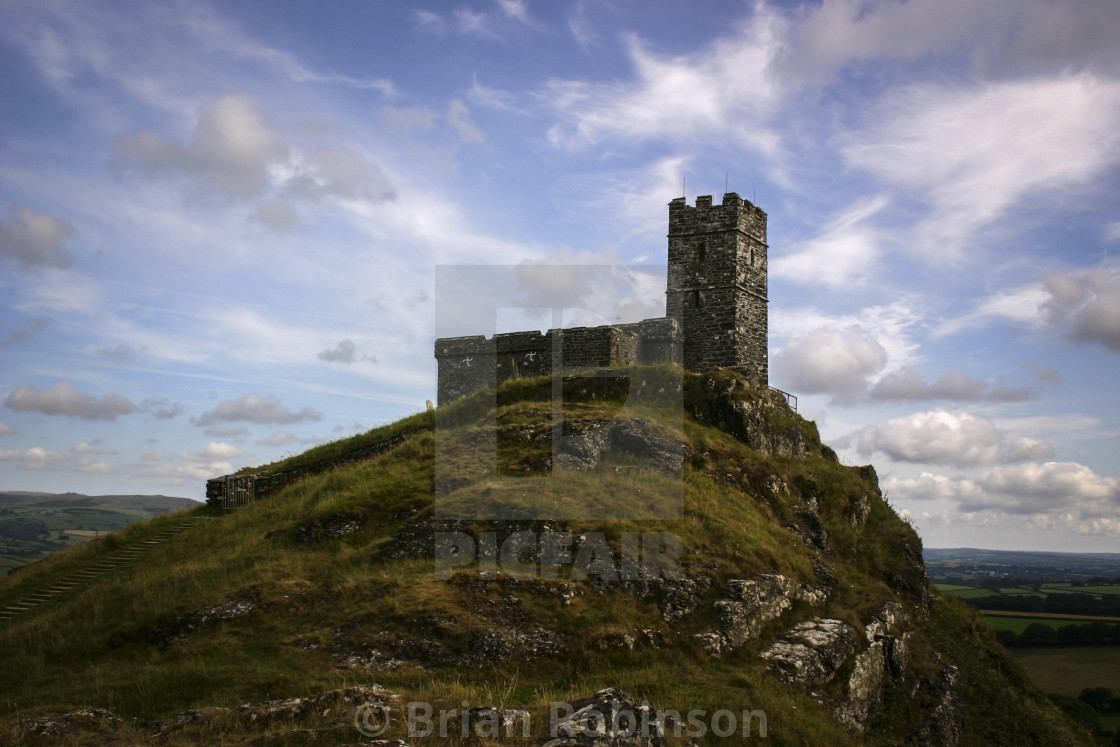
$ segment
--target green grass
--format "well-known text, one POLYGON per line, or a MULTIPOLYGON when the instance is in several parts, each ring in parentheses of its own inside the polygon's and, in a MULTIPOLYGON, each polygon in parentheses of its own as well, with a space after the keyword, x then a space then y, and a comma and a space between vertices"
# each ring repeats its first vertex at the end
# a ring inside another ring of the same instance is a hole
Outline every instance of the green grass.
POLYGON ((1043 691, 1076 697, 1085 687, 1106 687, 1120 693, 1120 647, 1078 647, 1017 649, 1012 652, 1013 657, 1023 668, 1037 687, 1043 691))
MULTIPOLYGON (((372 680, 411 699, 456 708, 460 702, 526 708, 543 724, 549 702, 587 696, 610 685, 667 710, 765 709, 773 744, 895 744, 914 732, 929 711, 907 693, 889 696, 891 715, 862 737, 844 732, 827 708, 767 675, 758 654, 768 641, 798 621, 820 614, 841 618, 860 628, 880 605, 899 596, 910 605, 922 598, 921 539, 883 501, 871 470, 840 466, 812 439, 807 459, 766 459, 726 433, 686 420, 657 421, 661 433, 685 438, 691 450, 680 488, 684 507, 678 518, 656 522, 571 520, 565 527, 574 533, 602 530, 615 544, 622 532, 655 529, 680 536, 686 573, 710 575, 713 583, 694 613, 671 628, 656 604, 611 585, 581 584, 568 607, 559 603, 556 584, 508 577, 484 584, 468 572, 445 582, 435 578, 431 559, 385 559, 400 543, 397 533, 434 514, 437 435, 453 464, 469 465, 470 449, 493 428, 539 423, 547 380, 521 380, 501 388, 497 407, 479 394, 440 410, 441 433, 434 432, 429 412, 348 440, 349 448, 400 433, 412 434, 402 445, 370 460, 317 474, 231 514, 208 508, 152 519, 44 560, 0 582, 0 607, 197 515, 215 517, 86 585, 0 626, 5 671, 19 676, 0 678, 0 700, 10 717, 50 714, 85 706, 108 708, 127 720, 165 718, 185 710, 299 696, 372 680), (824 609, 798 603, 726 659, 709 659, 692 637, 717 625, 712 604, 725 580, 775 571, 814 584, 813 552, 787 528, 808 496, 816 497, 830 550, 821 556, 840 582, 824 609), (535 659, 518 657, 490 667, 406 665, 391 671, 338 670, 334 648, 395 650, 393 641, 433 641, 455 653, 471 651, 478 634, 508 623, 523 631, 543 626, 561 635, 564 655, 535 659), (214 621, 168 646, 165 631, 178 617, 242 598, 255 602, 246 616, 214 621), (652 629, 665 638, 662 648, 625 651, 611 646, 612 634, 652 629), (298 541, 299 529, 355 520, 361 529, 340 538, 308 544, 298 541), (863 528, 854 526, 849 516, 861 500, 872 507, 863 528)), ((913 671, 934 678, 941 670, 934 648, 966 670, 972 744, 991 733, 985 724, 994 718, 1021 743, 1083 743, 1021 678, 1000 679, 1000 667, 1010 667, 984 623, 946 595, 912 637, 913 671), (1028 706, 1039 710, 1025 727, 1028 706)), ((668 486, 668 477, 622 471, 615 476, 576 474, 567 482, 544 477, 527 481, 541 493, 570 489, 597 500, 639 502, 638 488, 668 486)), ((230 721, 186 730, 172 744, 234 743, 246 727, 230 721)), ((303 726, 325 728, 299 737, 301 745, 357 741, 357 732, 314 717, 303 726)), ((477 499, 502 488, 502 480, 484 474, 466 479, 452 493, 477 499)), ((615 406, 598 398, 594 403, 570 402, 568 418, 602 419, 615 406)), ((336 443, 268 467, 275 470, 308 464, 345 447, 336 443)), ((785 411, 781 425, 812 435, 816 427, 785 411)), ((129 734, 139 744, 149 737, 139 729, 129 734)), ((659 406, 653 402, 644 416, 656 419, 659 406)))
POLYGON ((1010 630, 1018 634, 1023 633, 1028 625, 1036 622, 1056 628, 1072 624, 1079 624, 1083 622, 1078 620, 1038 617, 1005 617, 990 615, 982 615, 983 618, 993 630, 1010 630))

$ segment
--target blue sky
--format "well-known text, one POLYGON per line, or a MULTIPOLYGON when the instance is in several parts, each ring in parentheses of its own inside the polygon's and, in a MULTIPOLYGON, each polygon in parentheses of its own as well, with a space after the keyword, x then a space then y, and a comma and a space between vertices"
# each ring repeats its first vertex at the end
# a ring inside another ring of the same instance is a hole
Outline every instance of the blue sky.
POLYGON ((0 489, 159 493, 201 498, 205 478, 263 462, 415 412, 434 396, 435 266, 451 264, 650 265, 643 283, 590 301, 603 317, 628 321, 661 314, 668 201, 736 190, 769 213, 771 385, 793 392, 847 464, 874 462, 890 501, 916 523, 928 546, 1120 551, 1120 356, 1120 9, 1113 0, 1060 3, 1038 0, 783 3, 681 2, 221 3, 2 1, 0 18, 0 489))

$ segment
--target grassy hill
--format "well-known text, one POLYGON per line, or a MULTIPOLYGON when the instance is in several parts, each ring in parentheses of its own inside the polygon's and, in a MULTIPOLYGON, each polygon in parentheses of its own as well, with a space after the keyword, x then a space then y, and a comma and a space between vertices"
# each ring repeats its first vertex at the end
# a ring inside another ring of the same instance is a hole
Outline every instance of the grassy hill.
MULTIPOLYGON (((551 379, 519 380, 343 442, 292 460, 306 463, 405 432, 407 440, 375 458, 307 478, 228 516, 210 505, 145 521, 35 564, 0 582, 0 609, 113 557, 136 557, 0 625, 0 696, 9 740, 31 744, 340 744, 360 742, 354 711, 363 699, 388 705, 393 715, 385 737, 410 744, 543 744, 548 738, 550 703, 578 707, 607 687, 660 711, 703 712, 708 733, 698 744, 737 744, 742 736, 718 738, 712 713, 764 711, 768 739, 777 744, 1092 744, 1091 738, 1034 690, 963 601, 930 590, 916 533, 883 501, 872 467, 846 468, 783 399, 728 370, 697 376, 659 367, 630 371, 630 378, 564 379, 563 426, 554 426, 551 379), (411 737, 401 715, 409 702, 428 704, 436 712, 485 707, 527 710, 533 727, 530 737, 411 737), (627 544, 643 531, 680 539, 675 578, 660 566, 626 570, 627 544), (435 573, 438 543, 468 536, 480 560, 435 573), (515 539, 569 536, 571 560, 548 566, 542 545, 517 545, 515 539), (211 517, 173 536, 165 532, 197 517, 211 517), (497 558, 481 550, 491 544, 515 551, 497 558), (572 573, 600 561, 587 579, 572 573), (580 519, 588 505, 603 519, 580 519), (642 385, 658 396, 633 397, 642 385)), ((667 745, 689 745, 689 737, 666 721, 667 745)), ((291 469, 286 460, 261 471, 291 469)))
POLYGON ((76 493, 57 494, 34 492, 0 491, 0 576, 57 551, 78 545, 102 535, 118 530, 131 523, 193 506, 198 503, 189 499, 159 495, 106 495, 92 496, 76 493))

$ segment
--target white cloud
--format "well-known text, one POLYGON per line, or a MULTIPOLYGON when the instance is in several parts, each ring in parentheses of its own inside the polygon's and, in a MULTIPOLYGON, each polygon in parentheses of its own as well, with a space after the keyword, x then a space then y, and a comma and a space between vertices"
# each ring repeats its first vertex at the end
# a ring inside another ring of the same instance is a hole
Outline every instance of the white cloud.
POLYGON ((918 359, 918 345, 913 339, 913 328, 923 320, 923 311, 907 299, 884 305, 866 307, 853 314, 829 314, 812 307, 787 308, 783 307, 771 308, 770 317, 770 341, 800 338, 820 330, 842 330, 859 327, 885 349, 888 359, 882 370, 890 370, 915 363, 918 359))
POLYGON ((68 267, 71 261, 65 245, 74 231, 70 225, 47 214, 35 212, 19 204, 15 204, 10 207, 7 220, 0 221, 0 259, 11 257, 28 266, 68 267))
POLYGON ((283 431, 275 433, 268 437, 255 441, 260 445, 277 447, 299 442, 301 440, 292 433, 283 431))
POLYGON ((110 394, 99 397, 81 392, 64 380, 46 389, 40 390, 33 386, 24 386, 16 388, 7 398, 4 403, 13 410, 37 412, 50 415, 66 415, 91 420, 116 420, 117 416, 130 414, 138 408, 129 400, 120 394, 110 394))
POLYGON ((115 455, 119 453, 116 449, 107 449, 100 446, 101 439, 96 439, 91 443, 81 442, 73 446, 69 449, 69 453, 80 456, 85 455, 115 455))
POLYGON ((828 393, 833 395, 837 401, 853 401, 866 390, 870 378, 882 370, 887 360, 887 351, 872 335, 859 326, 852 326, 844 329, 819 329, 807 335, 793 339, 772 356, 771 365, 774 381, 781 381, 783 387, 799 394, 828 393))
POLYGON ((941 500, 965 500, 973 496, 983 496, 983 489, 974 481, 963 478, 952 478, 923 471, 918 478, 899 478, 892 475, 881 482, 884 494, 888 494, 893 499, 900 497, 910 500, 928 501, 941 500))
POLYGON ((321 73, 309 69, 290 53, 266 45, 243 33, 234 25, 227 22, 202 4, 193 4, 182 8, 186 11, 182 16, 176 15, 176 20, 182 19, 190 31, 210 50, 217 49, 236 57, 259 60, 297 83, 339 84, 366 90, 377 90, 384 94, 392 94, 394 85, 388 78, 369 78, 355 77, 337 73, 321 73))
POLYGON ((131 467, 137 476, 156 478, 155 484, 170 485, 198 484, 214 477, 232 473, 235 468, 227 461, 201 461, 198 454, 180 454, 178 462, 168 461, 167 455, 152 451, 148 451, 143 454, 142 462, 131 467))
POLYGON ((1069 337, 1080 342, 1095 342, 1114 352, 1120 352, 1120 269, 1108 269, 1100 267, 1081 274, 1048 273, 1043 279, 1043 286, 1050 296, 1042 308, 1051 324, 1067 327, 1069 337))
POLYGON ((54 470, 69 470, 87 474, 104 475, 117 474, 121 472, 120 466, 101 461, 94 461, 85 455, 116 455, 117 451, 109 449, 102 449, 90 444, 79 443, 66 452, 51 451, 37 446, 21 451, 0 449, 0 461, 16 461, 18 469, 31 471, 54 470))
POLYGON ((317 354, 319 359, 328 362, 335 362, 345 364, 351 364, 355 361, 356 349, 355 344, 350 339, 344 339, 337 344, 334 348, 321 351, 317 354))
POLYGON ((872 276, 880 252, 878 232, 866 223, 889 203, 889 197, 880 195, 859 201, 824 228, 818 236, 792 245, 786 253, 770 258, 768 271, 771 276, 804 283, 847 287, 865 282, 872 276))
MULTIPOLYGON (((428 10, 414 10, 411 15, 419 30, 439 36, 449 33, 466 36, 472 36, 489 39, 498 38, 493 28, 494 18, 490 13, 478 12, 465 7, 455 9, 447 16, 428 10)), ((508 11, 503 4, 502 11, 505 16, 521 21, 515 14, 508 11)))
POLYGON ((254 216, 257 220, 272 229, 283 232, 290 231, 296 227, 299 221, 294 209, 284 200, 280 198, 274 198, 258 203, 254 216))
POLYGON ((387 105, 381 108, 379 114, 383 121, 394 131, 409 134, 415 131, 421 132, 431 130, 435 127, 435 121, 440 117, 439 113, 432 109, 421 107, 398 107, 387 105))
POLYGON ((249 427, 243 426, 211 426, 203 432, 210 437, 220 438, 243 437, 249 435, 249 427))
POLYGON ((447 114, 447 121, 457 133, 460 140, 465 143, 470 142, 481 144, 485 142, 485 138, 483 134, 471 120, 469 107, 459 99, 452 99, 449 103, 447 114))
POLYGON ((234 197, 249 198, 260 194, 268 182, 268 168, 288 157, 288 149, 279 134, 264 124, 253 97, 243 94, 227 94, 201 110, 191 144, 185 146, 163 139, 154 132, 146 131, 133 135, 120 135, 114 141, 114 148, 123 160, 158 171, 171 170, 201 178, 204 182, 234 197))
POLYGON ((554 108, 562 121, 549 130, 549 139, 554 145, 568 147, 606 142, 658 139, 686 142, 715 135, 731 136, 750 149, 773 157, 779 150, 779 134, 764 125, 765 116, 773 109, 780 94, 780 84, 767 70, 781 44, 784 23, 778 14, 763 5, 733 35, 719 39, 701 51, 689 55, 661 56, 647 49, 644 42, 636 36, 627 37, 627 51, 634 75, 631 80, 597 83, 575 80, 550 79, 539 96, 554 108))
POLYGON ((1008 387, 1002 384, 993 387, 982 381, 971 377, 956 369, 952 369, 939 376, 932 384, 927 383, 923 375, 912 367, 906 366, 883 375, 867 392, 872 400, 885 401, 919 401, 940 399, 958 401, 1018 402, 1034 398, 1038 395, 1030 389, 1008 387))
POLYGON ((53 320, 49 317, 41 316, 29 320, 6 338, 0 341, 0 346, 4 346, 15 343, 22 343, 30 341, 36 334, 46 329, 53 320))
POLYGON ((14 428, 4 423, 0 423, 0 435, 11 434, 15 432, 14 428))
POLYGON ((855 63, 894 60, 916 60, 931 54, 954 51, 962 40, 979 34, 980 22, 993 15, 991 2, 977 3, 966 0, 938 0, 934 2, 882 2, 870 5, 854 0, 830 0, 809 11, 791 32, 788 46, 776 65, 780 71, 812 83, 827 83, 838 71, 855 63))
POLYGON ((169 420, 173 419, 183 412, 183 407, 181 403, 176 402, 172 403, 167 398, 161 397, 148 398, 141 402, 139 409, 143 411, 148 412, 155 418, 161 420, 169 420))
POLYGON ((1120 508, 1120 479, 1099 475, 1087 466, 1074 462, 1030 462, 1023 464, 996 467, 975 479, 959 477, 950 478, 926 472, 916 479, 891 477, 883 481, 883 488, 894 496, 917 500, 954 500, 965 513, 989 511, 998 513, 1047 516, 1065 521, 1078 517, 1086 521, 1102 517, 1114 517, 1120 508))
POLYGON ((1027 507, 1042 503, 1058 503, 1088 501, 1107 501, 1115 503, 1120 499, 1120 479, 1098 475, 1090 468, 1072 461, 1048 461, 1044 464, 1034 463, 996 468, 983 475, 980 481, 986 491, 1009 496, 1022 506, 1027 507))
POLYGON ((205 462, 212 462, 237 458, 246 455, 243 451, 237 447, 227 443, 210 441, 202 450, 192 453, 184 453, 179 456, 184 459, 192 461, 205 462))
POLYGON ((1069 338, 1079 342, 1096 343, 1113 352, 1120 352, 1120 269, 1113 267, 1098 267, 1087 271, 1066 273, 1058 272, 1046 273, 1040 282, 1021 286, 1012 290, 998 292, 980 303, 974 311, 943 323, 934 331, 934 336, 944 336, 969 328, 982 327, 999 318, 1040 328, 1050 327, 1064 330, 1069 338))
POLYGON ((214 409, 192 419, 192 423, 201 426, 209 426, 219 422, 231 422, 242 421, 265 424, 282 424, 321 419, 322 414, 311 408, 304 408, 296 413, 283 406, 279 399, 272 395, 261 396, 255 393, 248 393, 235 400, 220 401, 214 409))
POLYGON ((963 412, 951 412, 938 410, 913 414, 877 425, 865 427, 845 438, 846 442, 853 444, 860 454, 866 457, 878 451, 895 461, 962 466, 973 466, 1047 458, 1054 456, 1054 449, 1047 442, 1027 437, 1009 438, 995 427, 991 421, 963 412))
POLYGON ((303 156, 297 169, 299 173, 286 181, 283 188, 285 193, 291 196, 315 201, 327 198, 376 202, 395 199, 396 195, 387 178, 378 167, 351 149, 340 147, 325 147, 311 150, 303 156))
POLYGON ((1086 184, 1120 159, 1120 83, 1084 73, 1045 79, 1007 81, 966 88, 924 84, 890 92, 888 100, 873 114, 875 125, 849 136, 841 149, 848 162, 906 190, 913 190, 933 208, 931 214, 914 227, 911 244, 916 256, 958 260, 978 230, 993 222, 1026 196, 1044 191, 1050 194, 1086 184))
POLYGON ((497 0, 498 5, 504 14, 509 17, 515 19, 524 24, 529 24, 529 18, 525 0, 497 0))

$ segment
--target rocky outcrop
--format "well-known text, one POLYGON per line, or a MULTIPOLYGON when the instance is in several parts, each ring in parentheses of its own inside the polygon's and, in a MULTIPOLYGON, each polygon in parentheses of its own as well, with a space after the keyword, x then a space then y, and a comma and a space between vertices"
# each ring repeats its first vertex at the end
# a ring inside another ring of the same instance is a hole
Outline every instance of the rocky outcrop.
POLYGON ((772 644, 760 655, 769 662, 770 671, 779 679, 789 684, 806 685, 818 685, 830 681, 854 649, 858 633, 852 626, 840 620, 823 618, 817 618, 800 623, 786 632, 781 639, 772 644))
POLYGON ((688 451, 684 441, 656 435, 648 419, 639 418, 624 420, 573 422, 565 421, 559 444, 559 451, 553 459, 553 466, 575 471, 586 471, 596 469, 608 452, 620 456, 633 457, 644 462, 648 469, 673 475, 680 475, 688 451))
POLYGON ((635 706, 626 694, 614 688, 607 688, 598 692, 588 700, 565 704, 573 711, 563 719, 552 725, 552 733, 556 737, 544 743, 541 747, 662 747, 666 746, 664 715, 659 711, 645 704, 635 706))
POLYGON ((756 451, 768 457, 774 456, 803 458, 809 455, 809 445, 783 395, 765 387, 752 388, 746 379, 730 377, 717 371, 700 376, 696 383, 701 389, 703 396, 687 398, 693 416, 698 422, 716 427, 734 435, 756 451))
POLYGON ((722 597, 712 604, 720 621, 720 632, 696 634, 695 638, 711 655, 722 656, 736 649, 749 639, 758 636, 764 624, 776 618, 792 606, 796 599, 816 606, 827 600, 829 593, 827 587, 803 585, 779 574, 762 574, 755 579, 731 579, 724 585, 722 597))
MULTIPOLYGON (((913 633, 904 629, 912 624, 911 618, 900 603, 891 601, 884 605, 865 626, 866 649, 856 653, 858 634, 854 627, 838 619, 816 618, 802 622, 790 629, 760 654, 776 678, 790 685, 805 688, 814 699, 832 709, 835 719, 853 732, 864 732, 872 718, 881 712, 888 689, 917 693, 930 685, 930 680, 910 677, 907 672, 912 655, 911 640, 913 633), (844 688, 812 689, 831 682, 849 659, 853 662, 844 688)), ((964 734, 964 714, 960 674, 956 667, 945 665, 941 679, 935 685, 934 703, 931 714, 915 737, 915 743, 929 747, 956 746, 964 734)))
POLYGON ((223 603, 190 614, 180 615, 154 628, 149 634, 149 641, 162 647, 179 644, 189 635, 219 622, 233 619, 249 614, 256 606, 256 601, 248 596, 244 598, 231 599, 223 603))
POLYGON ((945 664, 937 698, 937 703, 928 719, 923 725, 914 741, 920 747, 941 747, 947 745, 953 747, 961 742, 964 734, 966 715, 963 699, 962 679, 959 670, 956 666, 945 664))
POLYGON ((360 517, 337 515, 332 515, 307 521, 296 529, 296 540, 302 544, 311 545, 322 541, 340 538, 358 532, 361 527, 360 517))
POLYGON ((147 722, 143 724, 157 735, 165 736, 188 726, 203 724, 218 717, 231 717, 243 724, 266 726, 276 722, 290 722, 313 716, 328 718, 333 715, 344 723, 352 721, 357 707, 363 704, 384 706, 399 700, 399 696, 376 684, 367 684, 348 687, 324 692, 313 696, 267 701, 259 703, 241 705, 231 709, 214 707, 184 712, 168 719, 147 722))

